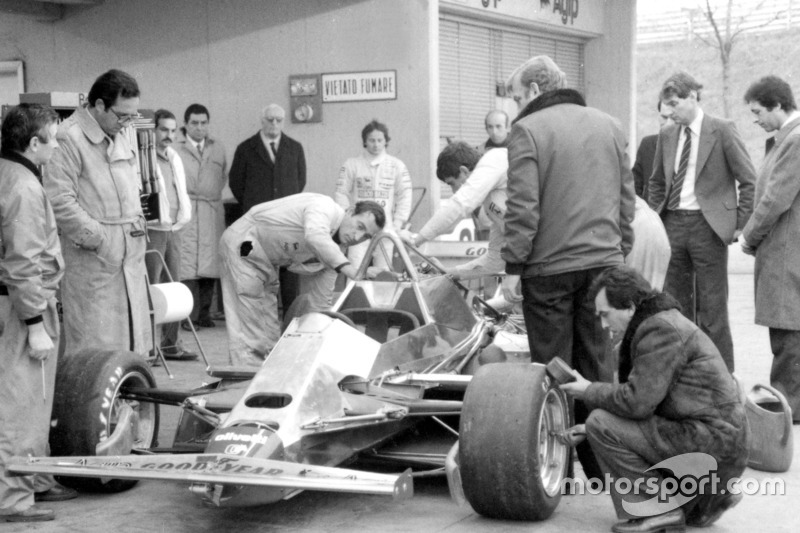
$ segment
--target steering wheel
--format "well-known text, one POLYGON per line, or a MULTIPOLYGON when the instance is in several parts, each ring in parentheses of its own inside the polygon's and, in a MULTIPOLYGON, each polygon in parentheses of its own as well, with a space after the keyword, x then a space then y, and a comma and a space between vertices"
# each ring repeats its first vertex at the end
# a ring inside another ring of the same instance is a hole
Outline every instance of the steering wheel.
POLYGON ((503 314, 493 307, 487 301, 477 295, 473 297, 472 306, 479 312, 484 315, 488 316, 494 320, 499 321, 503 316, 503 314))
POLYGON ((340 320, 352 328, 357 329, 357 327, 353 321, 347 316, 339 312, 334 311, 330 310, 319 310, 318 312, 327 316, 340 320))

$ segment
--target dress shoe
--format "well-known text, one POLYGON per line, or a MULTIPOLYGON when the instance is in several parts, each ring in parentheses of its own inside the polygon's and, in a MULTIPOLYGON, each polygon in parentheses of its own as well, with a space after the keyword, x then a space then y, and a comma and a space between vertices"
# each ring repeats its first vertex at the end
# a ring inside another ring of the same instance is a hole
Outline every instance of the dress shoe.
POLYGON ((24 511, 18 513, 6 515, 0 515, 2 519, 8 522, 32 522, 49 521, 54 520, 55 516, 54 512, 52 510, 39 508, 34 505, 24 511))
POLYGON ((213 320, 209 317, 204 317, 202 318, 198 318, 196 324, 204 328, 212 328, 216 326, 216 325, 213 320))
POLYGON ((162 353, 166 359, 171 360, 185 361, 198 359, 198 355, 196 353, 190 352, 180 348, 181 349, 174 350, 162 349, 162 353))
POLYGON ((35 493, 35 502, 55 502, 69 500, 77 498, 78 493, 75 489, 56 483, 53 487, 46 491, 35 493))
POLYGON ((683 510, 679 508, 663 514, 650 517, 633 519, 615 524, 612 528, 613 533, 666 533, 681 532, 685 531, 685 519, 683 510))
POLYGON ((708 527, 718 520, 723 513, 737 505, 743 498, 742 494, 728 494, 718 496, 713 500, 699 516, 691 516, 687 518, 686 523, 693 527, 708 527))
MULTIPOLYGON (((183 330, 191 332, 192 328, 188 320, 184 320, 182 321, 181 322, 181 327, 183 330)), ((196 330, 201 328, 202 327, 198 324, 194 324, 196 330)))

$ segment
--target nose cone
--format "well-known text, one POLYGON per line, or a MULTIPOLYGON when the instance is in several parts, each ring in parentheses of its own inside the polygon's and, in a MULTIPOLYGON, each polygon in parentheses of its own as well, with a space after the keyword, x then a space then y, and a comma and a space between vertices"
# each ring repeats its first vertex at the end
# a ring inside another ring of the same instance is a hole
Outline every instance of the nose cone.
POLYGON ((228 455, 256 458, 284 460, 284 448, 280 437, 271 429, 261 427, 243 426, 233 426, 235 427, 220 428, 213 433, 206 449, 206 453, 220 453, 228 455))
MULTIPOLYGON (((279 460, 285 460, 284 446, 280 438, 272 429, 248 426, 235 426, 217 429, 212 435, 206 449, 206 453, 222 454, 245 457, 279 460)), ((220 507, 246 507, 277 502, 287 497, 291 490, 283 488, 245 486, 202 483, 193 485, 190 490, 199 496, 209 504, 220 507)))

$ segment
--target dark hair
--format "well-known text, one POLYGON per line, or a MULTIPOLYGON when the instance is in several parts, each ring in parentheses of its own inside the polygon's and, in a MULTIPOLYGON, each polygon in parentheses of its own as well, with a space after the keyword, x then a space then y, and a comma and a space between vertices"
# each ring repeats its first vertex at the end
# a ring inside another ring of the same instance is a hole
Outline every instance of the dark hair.
POLYGON ((376 131, 381 131, 384 135, 387 147, 390 140, 388 129, 386 125, 380 122, 376 119, 374 119, 366 125, 362 130, 361 134, 362 138, 362 142, 366 148, 366 141, 367 137, 371 132, 376 131))
POLYGON ((362 213, 372 213, 374 217, 377 226, 382 229, 384 228, 386 221, 386 217, 384 209, 377 202, 368 200, 366 201, 360 201, 355 204, 354 208, 353 215, 358 215, 362 213))
POLYGON ((2 152, 12 151, 22 153, 28 148, 32 139, 36 137, 43 143, 50 142, 50 137, 46 127, 57 122, 59 117, 55 110, 48 106, 39 104, 30 104, 24 103, 11 108, 3 120, 0 132, 2 152))
POLYGON ((135 78, 125 72, 116 69, 112 69, 103 74, 96 79, 89 92, 88 99, 90 107, 94 107, 98 99, 102 100, 107 109, 114 105, 119 97, 126 98, 132 98, 140 96, 140 91, 135 78))
POLYGON ((788 113, 797 108, 791 87, 785 80, 773 75, 763 77, 749 86, 745 94, 744 99, 746 103, 756 102, 770 111, 774 109, 776 105, 780 104, 782 110, 788 113))
POLYGON ((660 95, 661 100, 667 99, 675 95, 680 98, 687 98, 692 90, 697 93, 697 100, 700 101, 700 91, 704 86, 687 73, 681 71, 673 74, 663 83, 660 95))
POLYGON ((157 128, 161 119, 171 119, 176 120, 175 115, 171 111, 164 109, 158 109, 154 114, 154 123, 157 128))
POLYGON ((458 176, 460 167, 465 166, 472 172, 480 159, 481 155, 476 149, 465 142, 461 141, 456 141, 448 145, 442 150, 437 159, 437 169, 436 174, 438 179, 444 182, 446 178, 449 178, 458 176))
POLYGON ((616 309, 628 309, 634 306, 639 307, 643 301, 653 296, 657 293, 638 271, 628 266, 618 265, 609 268, 601 273, 592 283, 589 290, 589 298, 593 301, 602 289, 606 289, 606 297, 610 305, 616 309))
POLYGON ((203 104, 193 103, 187 107, 184 113, 184 122, 188 123, 191 114, 198 114, 196 115, 205 114, 207 117, 210 121, 210 114, 208 110, 203 104))
POLYGON ((485 117, 484 123, 486 127, 487 123, 491 116, 496 115, 502 115, 505 119, 505 124, 508 128, 510 120, 508 115, 505 111, 498 109, 494 109, 496 110, 489 111, 485 117))

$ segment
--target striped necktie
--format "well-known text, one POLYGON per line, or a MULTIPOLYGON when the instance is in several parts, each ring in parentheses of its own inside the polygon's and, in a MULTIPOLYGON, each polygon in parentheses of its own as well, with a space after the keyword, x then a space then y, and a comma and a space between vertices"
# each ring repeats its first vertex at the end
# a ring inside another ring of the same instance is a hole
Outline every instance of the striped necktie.
POLYGON ((690 128, 684 127, 685 138, 679 164, 678 170, 673 179, 672 185, 667 206, 667 210, 675 210, 679 209, 680 203, 681 190, 685 179, 690 157, 692 141, 692 134, 690 128))

